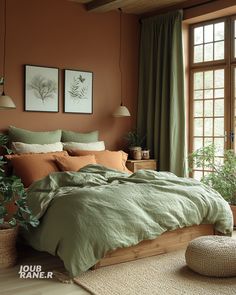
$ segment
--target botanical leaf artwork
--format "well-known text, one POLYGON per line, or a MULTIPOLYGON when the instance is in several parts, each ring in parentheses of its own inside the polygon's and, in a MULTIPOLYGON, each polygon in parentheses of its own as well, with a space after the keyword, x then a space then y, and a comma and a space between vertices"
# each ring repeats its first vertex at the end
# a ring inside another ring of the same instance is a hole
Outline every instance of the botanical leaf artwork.
POLYGON ((69 93, 71 97, 74 101, 78 101, 78 103, 80 99, 88 99, 87 95, 88 93, 88 87, 86 84, 86 78, 83 78, 83 77, 80 73, 79 77, 74 76, 70 86, 70 90, 68 90, 69 93))
POLYGON ((32 79, 30 83, 28 83, 28 89, 33 90, 35 97, 36 97, 41 100, 42 100, 43 104, 47 99, 53 99, 56 94, 57 90, 57 84, 55 80, 50 79, 46 78, 39 74, 40 75, 35 75, 32 79))

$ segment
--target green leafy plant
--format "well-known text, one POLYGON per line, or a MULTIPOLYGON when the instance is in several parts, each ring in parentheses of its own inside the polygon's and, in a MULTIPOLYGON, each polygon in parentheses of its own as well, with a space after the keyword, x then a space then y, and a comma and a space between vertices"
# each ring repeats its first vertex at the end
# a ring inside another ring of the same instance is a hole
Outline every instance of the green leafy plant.
MULTIPOLYGON (((14 226, 18 225, 22 226, 26 229, 29 224, 35 227, 39 224, 39 221, 33 216, 31 212, 27 206, 27 194, 21 181, 21 179, 14 175, 8 176, 6 175, 4 167, 6 163, 2 155, 0 158, 0 225, 7 222, 10 226, 14 226), (11 215, 9 211, 11 204, 14 204, 15 209, 13 214, 11 215)), ((7 148, 8 138, 5 134, 0 134, 0 147, 6 149, 7 153, 11 153, 11 150, 7 148)))
POLYGON ((130 133, 129 131, 125 137, 126 142, 127 141, 129 147, 141 147, 145 139, 145 137, 146 136, 142 137, 135 131, 130 131, 130 133))
POLYGON ((236 205, 236 156, 233 150, 224 150, 224 162, 221 161, 216 157, 217 151, 216 147, 213 145, 209 145, 209 146, 201 148, 190 154, 189 159, 190 167, 190 171, 194 168, 200 168, 204 167, 204 169, 210 171, 210 172, 202 177, 201 181, 214 189, 220 193, 224 199, 232 205, 236 205))

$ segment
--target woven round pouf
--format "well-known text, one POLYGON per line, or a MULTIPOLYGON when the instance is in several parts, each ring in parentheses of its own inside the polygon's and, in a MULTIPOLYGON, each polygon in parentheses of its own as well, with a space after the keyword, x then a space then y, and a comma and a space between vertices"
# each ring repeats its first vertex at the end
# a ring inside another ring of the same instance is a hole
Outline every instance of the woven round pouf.
POLYGON ((208 276, 221 277, 227 277, 236 276, 236 240, 230 237, 222 236, 204 236, 195 239, 190 242, 186 250, 185 255, 186 262, 189 268, 198 273, 204 275, 208 276))

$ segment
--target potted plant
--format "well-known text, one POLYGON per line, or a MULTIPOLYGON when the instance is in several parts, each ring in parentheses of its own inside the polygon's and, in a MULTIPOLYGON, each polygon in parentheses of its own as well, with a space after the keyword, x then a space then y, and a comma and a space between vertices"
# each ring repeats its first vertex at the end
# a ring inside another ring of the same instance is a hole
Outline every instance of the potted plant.
MULTIPOLYGON (((37 226, 39 222, 34 216, 32 216, 31 212, 27 206, 27 194, 21 181, 21 179, 14 175, 7 176, 5 172, 5 161, 2 155, 0 158, 0 267, 8 267, 14 265, 16 261, 16 250, 15 245, 19 226, 24 226, 22 227, 27 228, 28 224, 33 226, 37 226)), ((12 151, 7 148, 8 138, 5 134, 0 134, 0 147, 6 150, 8 154, 12 151)))
POLYGON ((190 172, 193 167, 195 168, 199 168, 203 167, 210 172, 202 177, 201 181, 214 189, 220 193, 225 200, 229 202, 234 218, 234 226, 236 226, 236 156, 233 150, 224 150, 224 161, 220 161, 215 155, 217 154, 217 150, 214 145, 210 145, 199 149, 192 153, 189 157, 189 162, 191 167, 190 172))
POLYGON ((145 137, 140 137, 138 133, 135 131, 129 131, 125 137, 126 140, 128 145, 130 157, 133 159, 138 160, 142 159, 142 144, 144 140, 145 137))

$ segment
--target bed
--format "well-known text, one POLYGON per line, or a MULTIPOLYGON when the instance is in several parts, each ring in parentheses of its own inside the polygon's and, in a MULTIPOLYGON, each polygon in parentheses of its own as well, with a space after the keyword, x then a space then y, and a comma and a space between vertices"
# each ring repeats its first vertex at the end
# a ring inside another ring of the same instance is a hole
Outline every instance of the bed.
POLYGON ((226 201, 216 192, 195 180, 180 178, 171 173, 141 170, 131 175, 127 173, 107 168, 101 165, 93 164, 83 168, 78 172, 60 172, 52 173, 44 178, 32 184, 28 190, 28 201, 30 209, 40 220, 40 225, 24 233, 27 243, 37 250, 48 252, 61 258, 71 277, 74 277, 89 269, 132 260, 153 255, 157 255, 178 249, 185 246, 192 239, 198 236, 218 233, 227 235, 231 234, 233 226, 231 209, 226 201))

